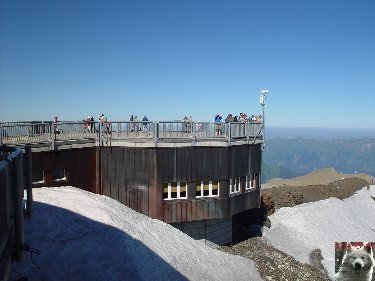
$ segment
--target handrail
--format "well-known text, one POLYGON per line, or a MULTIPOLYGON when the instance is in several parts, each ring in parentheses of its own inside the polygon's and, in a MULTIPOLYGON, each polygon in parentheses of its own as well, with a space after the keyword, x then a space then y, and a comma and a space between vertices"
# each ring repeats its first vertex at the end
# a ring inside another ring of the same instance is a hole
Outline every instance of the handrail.
POLYGON ((110 145, 112 141, 153 141, 156 147, 160 141, 191 142, 194 146, 197 142, 204 141, 223 141, 231 145, 234 140, 245 140, 248 144, 250 138, 256 140, 262 141, 261 135, 263 122, 251 122, 247 123, 235 122, 226 123, 204 122, 194 121, 190 122, 180 121, 128 121, 94 122, 77 121, 51 122, 39 123, 34 122, 24 123, 0 123, 0 144, 16 145, 20 145, 32 143, 50 143, 51 149, 55 149, 56 142, 60 142, 78 140, 89 140, 97 145, 110 145))

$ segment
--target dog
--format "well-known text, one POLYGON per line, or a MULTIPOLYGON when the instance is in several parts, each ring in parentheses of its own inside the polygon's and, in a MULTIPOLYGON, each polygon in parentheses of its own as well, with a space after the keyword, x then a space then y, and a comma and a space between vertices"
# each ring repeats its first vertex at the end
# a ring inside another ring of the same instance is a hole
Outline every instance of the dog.
POLYGON ((335 280, 340 281, 371 281, 375 265, 375 259, 374 261, 373 251, 371 243, 363 243, 359 245, 354 246, 350 243, 348 243, 348 246, 342 260, 342 263, 337 274, 335 276, 335 280))

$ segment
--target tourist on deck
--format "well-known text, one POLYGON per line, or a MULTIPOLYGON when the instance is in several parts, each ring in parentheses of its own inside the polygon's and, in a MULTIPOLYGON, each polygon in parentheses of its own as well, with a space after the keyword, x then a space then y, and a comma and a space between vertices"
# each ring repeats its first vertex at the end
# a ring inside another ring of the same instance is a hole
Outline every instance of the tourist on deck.
POLYGON ((142 120, 143 122, 143 131, 147 132, 148 130, 148 125, 147 121, 148 123, 148 119, 145 115, 142 120))
POLYGON ((89 115, 85 121, 85 128, 86 126, 85 130, 86 128, 85 132, 91 132, 91 125, 90 123, 91 119, 89 115))
POLYGON ((188 121, 188 117, 186 116, 185 115, 182 121, 186 124, 184 124, 184 132, 187 133, 188 131, 188 123, 187 125, 188 121))
POLYGON ((188 128, 187 129, 189 133, 192 131, 192 117, 191 114, 188 118, 188 128))
POLYGON ((82 121, 84 132, 85 134, 87 131, 87 123, 85 119, 82 120, 82 121))
POLYGON ((242 116, 243 118, 243 113, 240 113, 238 117, 238 122, 242 122, 243 120, 242 116))
POLYGON ((222 117, 220 114, 216 114, 214 119, 216 124, 215 125, 216 131, 216 135, 222 135, 221 123, 222 117))
POLYGON ((54 119, 54 134, 60 134, 60 131, 58 127, 58 121, 59 123, 58 118, 58 116, 57 115, 53 115, 54 119))
POLYGON ((94 128, 95 122, 94 117, 91 117, 90 122, 90 126, 91 132, 94 132, 94 128))
POLYGON ((112 122, 106 122, 106 129, 105 131, 106 137, 111 137, 112 135, 112 122))
POLYGON ((246 114, 244 112, 243 117, 243 121, 241 122, 245 123, 248 123, 248 118, 246 114))
POLYGON ((100 132, 104 132, 105 128, 105 124, 107 120, 107 118, 103 115, 105 114, 101 114, 99 118, 100 132))
POLYGON ((228 114, 225 120, 225 123, 233 122, 233 115, 232 114, 228 114))
POLYGON ((137 116, 134 116, 133 123, 134 121, 134 131, 138 132, 139 128, 139 125, 138 121, 137 116))
MULTIPOLYGON (((131 130, 129 131, 133 132, 134 130, 134 124, 132 123, 130 124, 130 128, 131 130)), ((134 120, 134 116, 132 114, 129 120, 131 122, 135 121, 134 120)))
POLYGON ((238 122, 245 123, 249 122, 248 121, 247 115, 244 113, 240 113, 238 120, 238 122))

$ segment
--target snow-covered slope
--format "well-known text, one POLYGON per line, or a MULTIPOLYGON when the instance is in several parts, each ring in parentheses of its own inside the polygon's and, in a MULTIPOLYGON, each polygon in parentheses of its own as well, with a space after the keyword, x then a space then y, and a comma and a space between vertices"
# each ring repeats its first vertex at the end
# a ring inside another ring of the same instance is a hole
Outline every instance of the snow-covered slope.
POLYGON ((19 264, 14 264, 12 278, 17 279, 25 275, 30 280, 182 280, 186 279, 195 280, 262 280, 255 269, 254 263, 247 259, 237 256, 227 254, 210 248, 194 240, 171 226, 160 221, 151 219, 132 210, 114 200, 87 192, 71 187, 45 188, 33 190, 34 200, 34 216, 32 220, 26 222, 25 231, 25 240, 31 246, 42 252, 38 255, 33 255, 34 262, 41 268, 36 268, 30 260, 30 256, 26 254, 26 262, 19 264))
POLYGON ((335 267, 334 260, 334 243, 346 241, 375 241, 375 201, 370 197, 375 197, 375 185, 369 188, 363 188, 351 197, 347 199, 341 200, 334 198, 300 205, 290 208, 282 208, 276 211, 270 218, 273 227, 264 230, 264 235, 275 247, 297 259, 299 262, 309 263, 309 255, 313 250, 317 248, 321 250, 324 259, 322 263, 331 277, 333 276, 335 267))

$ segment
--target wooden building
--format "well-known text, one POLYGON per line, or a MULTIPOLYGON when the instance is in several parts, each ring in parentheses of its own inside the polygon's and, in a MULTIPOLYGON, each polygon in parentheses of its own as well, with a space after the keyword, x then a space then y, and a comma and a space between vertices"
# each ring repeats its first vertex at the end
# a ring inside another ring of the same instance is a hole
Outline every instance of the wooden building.
MULTIPOLYGON (((261 144, 246 144, 242 145, 217 147, 170 147, 166 148, 154 147, 97 147, 38 152, 33 153, 33 164, 34 186, 53 186, 70 185, 96 193, 106 195, 147 216, 172 224, 193 236, 197 236, 189 230, 189 222, 194 222, 193 229, 197 228, 197 220, 205 224, 215 222, 220 225, 224 221, 227 227, 232 215, 260 206, 261 144)), ((223 244, 228 243, 231 238, 226 238, 223 244)), ((208 238, 204 233, 198 237, 208 238)))
POLYGON ((22 146, 29 143, 33 148, 32 163, 33 187, 69 185, 113 198, 134 210, 150 217, 173 225, 197 239, 209 240, 217 244, 224 244, 232 242, 232 216, 253 208, 260 206, 260 185, 263 133, 263 122, 242 123, 186 122, 172 121, 138 123, 117 121, 106 123, 92 123, 92 130, 87 130, 87 124, 80 122, 68 122, 31 124, 0 124, 0 143, 22 146))

